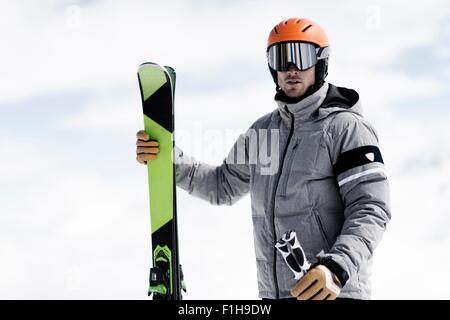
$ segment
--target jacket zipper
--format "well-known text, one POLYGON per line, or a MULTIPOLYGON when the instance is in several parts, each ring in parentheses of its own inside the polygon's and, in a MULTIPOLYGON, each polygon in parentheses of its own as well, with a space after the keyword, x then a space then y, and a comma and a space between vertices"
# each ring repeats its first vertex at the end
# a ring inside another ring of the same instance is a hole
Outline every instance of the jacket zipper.
POLYGON ((276 268, 277 256, 277 250, 275 244, 277 241, 276 237, 275 214, 275 205, 277 190, 284 164, 284 161, 289 144, 293 134, 294 128, 294 117, 292 113, 288 109, 285 104, 285 110, 289 115, 291 119, 291 125, 289 135, 286 143, 286 147, 284 149, 283 156, 280 162, 282 164, 279 171, 273 194, 273 200, 272 198, 273 208, 273 235, 274 239, 273 254, 274 258, 273 271, 274 280, 276 295, 276 299, 279 299, 279 288, 278 284, 276 268))
POLYGON ((286 169, 288 170, 285 176, 286 176, 286 180, 285 178, 282 184, 281 187, 280 195, 281 195, 285 196, 288 182, 291 170, 292 164, 293 161, 296 153, 297 146, 298 146, 300 142, 300 138, 298 138, 295 142, 295 143, 292 149, 290 156, 289 156, 286 169))
POLYGON ((322 221, 318 213, 319 212, 314 211, 314 214, 316 218, 316 220, 318 224, 319 229, 321 233, 326 245, 327 245, 329 251, 330 247, 330 241, 329 243, 328 238, 325 232, 325 230, 323 226, 322 221))

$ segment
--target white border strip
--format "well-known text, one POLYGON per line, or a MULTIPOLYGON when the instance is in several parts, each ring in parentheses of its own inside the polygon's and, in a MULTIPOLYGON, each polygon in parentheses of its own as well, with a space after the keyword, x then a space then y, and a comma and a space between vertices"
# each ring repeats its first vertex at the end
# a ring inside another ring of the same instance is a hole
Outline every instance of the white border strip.
POLYGON ((373 168, 350 176, 338 182, 339 187, 346 183, 359 178, 366 175, 379 172, 381 173, 385 173, 385 169, 383 168, 373 168))

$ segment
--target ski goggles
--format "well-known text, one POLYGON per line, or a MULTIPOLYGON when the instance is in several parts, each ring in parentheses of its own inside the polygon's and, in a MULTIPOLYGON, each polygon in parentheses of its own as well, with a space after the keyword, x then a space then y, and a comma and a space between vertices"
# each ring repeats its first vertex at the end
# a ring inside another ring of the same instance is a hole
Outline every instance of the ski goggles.
POLYGON ((328 47, 322 48, 316 47, 314 44, 301 42, 285 42, 275 44, 270 47, 267 52, 268 63, 271 68, 277 71, 287 71, 291 63, 295 65, 300 70, 305 70, 310 68, 316 64, 319 59, 323 59, 328 57, 328 47))

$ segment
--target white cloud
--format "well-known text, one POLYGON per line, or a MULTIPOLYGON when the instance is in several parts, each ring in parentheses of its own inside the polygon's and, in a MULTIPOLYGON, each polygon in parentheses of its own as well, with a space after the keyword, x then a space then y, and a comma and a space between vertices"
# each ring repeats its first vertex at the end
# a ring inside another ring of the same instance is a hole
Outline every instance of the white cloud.
POLYGON ((142 116, 139 114, 143 112, 140 106, 139 90, 136 89, 133 95, 108 96, 107 94, 100 94, 80 110, 74 114, 70 114, 59 119, 55 125, 60 128, 80 130, 86 129, 105 130, 117 132, 129 131, 130 128, 135 127, 142 126, 143 122, 142 116))
POLYGON ((192 8, 188 1, 159 3, 157 8, 145 1, 136 1, 132 4, 115 1, 84 4, 79 6, 79 27, 73 27, 73 12, 69 10, 73 4, 61 5, 56 1, 48 1, 47 5, 28 3, 14 3, 4 7, 1 14, 5 27, 0 33, 5 42, 12 44, 4 49, 0 63, 2 74, 3 101, 39 93, 78 87, 96 89, 132 81, 138 63, 149 59, 173 64, 180 70, 188 71, 205 70, 229 60, 247 58, 264 63, 264 51, 268 32, 276 20, 301 13, 312 16, 322 23, 329 33, 336 63, 352 64, 381 63, 393 57, 404 49, 418 43, 433 43, 436 20, 427 20, 426 24, 411 23, 417 15, 437 18, 444 14, 439 5, 425 7, 410 3, 406 6, 402 3, 392 4, 385 2, 380 5, 380 29, 372 30, 367 27, 368 6, 349 1, 343 9, 341 3, 326 2, 322 5, 300 4, 296 1, 266 2, 248 2, 222 7, 209 6, 192 8), (341 16, 336 17, 335 12, 342 12, 341 16), (341 23, 345 18, 349 23, 341 23))

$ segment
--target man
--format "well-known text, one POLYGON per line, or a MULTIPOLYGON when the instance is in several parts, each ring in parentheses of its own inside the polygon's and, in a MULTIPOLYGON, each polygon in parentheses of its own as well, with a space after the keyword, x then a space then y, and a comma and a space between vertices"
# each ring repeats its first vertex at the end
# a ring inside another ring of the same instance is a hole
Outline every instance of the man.
MULTIPOLYGON (((319 25, 307 19, 291 18, 276 25, 269 35, 267 53, 269 69, 276 85, 275 99, 279 108, 257 120, 245 134, 241 135, 223 164, 216 167, 194 161, 176 149, 176 173, 177 185, 194 195, 207 200, 213 204, 232 204, 250 191, 251 196, 259 293, 260 298, 274 299, 295 297, 300 300, 329 300, 337 298, 370 299, 370 278, 373 253, 390 219, 389 188, 376 132, 362 116, 358 93, 354 90, 335 86, 326 82, 329 48, 327 36, 319 25), (307 273, 297 282, 274 246, 277 240, 288 230, 295 230, 307 257, 313 264, 307 273), (267 170, 267 164, 260 161, 261 146, 271 145, 276 139, 277 147, 271 154, 276 170, 267 170), (252 144, 252 133, 262 131, 268 134, 257 136, 257 149, 252 144), (245 160, 240 162, 233 161, 236 154, 245 160)), ((137 160, 141 163, 155 159, 159 146, 144 132, 137 132, 137 160)))

